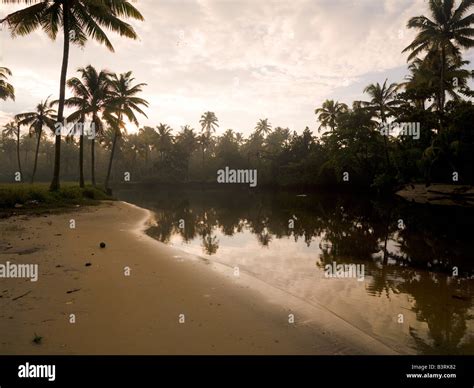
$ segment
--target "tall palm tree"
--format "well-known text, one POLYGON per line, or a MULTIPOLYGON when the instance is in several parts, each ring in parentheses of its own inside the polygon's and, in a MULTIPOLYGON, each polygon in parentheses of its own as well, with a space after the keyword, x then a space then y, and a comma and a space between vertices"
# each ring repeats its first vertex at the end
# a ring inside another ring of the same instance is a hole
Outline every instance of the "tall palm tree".
MULTIPOLYGON (((364 89, 364 93, 368 94, 372 99, 369 101, 362 101, 361 104, 380 120, 382 124, 386 124, 389 117, 395 115, 395 109, 400 105, 400 101, 397 98, 397 91, 399 87, 395 82, 387 86, 387 78, 382 86, 378 83, 369 85, 364 89)), ((389 166, 390 162, 388 151, 388 137, 389 133, 387 132, 386 136, 383 136, 385 149, 385 154, 387 166, 389 166)))
MULTIPOLYGON (((431 58, 426 58, 423 60, 417 58, 409 65, 410 75, 406 77, 407 81, 401 84, 414 100, 416 106, 425 110, 425 100, 434 97, 434 102, 430 108, 436 107, 439 112, 441 108, 442 99, 438 89, 440 74, 440 59, 436 56, 431 58)), ((462 98, 460 94, 469 95, 468 80, 473 77, 473 73, 462 67, 470 63, 467 61, 461 60, 458 56, 451 58, 447 58, 445 73, 445 83, 444 90, 453 100, 457 101, 462 98)))
POLYGON ((474 47, 474 29, 471 27, 474 22, 474 16, 472 13, 466 14, 474 4, 474 0, 461 0, 458 7, 454 10, 455 0, 429 0, 429 6, 431 15, 431 19, 425 16, 420 16, 412 17, 408 22, 407 26, 418 30, 419 32, 411 44, 404 49, 403 52, 411 51, 408 60, 412 61, 422 52, 438 56, 440 61, 439 76, 439 91, 440 96, 439 107, 440 114, 444 111, 445 97, 445 93, 446 65, 448 57, 455 57, 459 53, 458 48, 464 48, 466 49, 474 47))
POLYGON ((387 78, 382 86, 378 83, 369 85, 364 89, 364 93, 368 94, 371 99, 370 101, 362 101, 361 104, 370 111, 385 124, 390 116, 394 115, 396 107, 401 103, 397 98, 398 85, 394 82, 387 86, 387 78))
MULTIPOLYGON (((104 27, 121 35, 133 39, 137 39, 137 34, 131 25, 125 22, 120 18, 130 18, 138 20, 144 20, 142 15, 129 1, 121 0, 77 0, 71 1, 67 0, 3 0, 3 2, 27 4, 25 8, 10 14, 0 21, 7 24, 13 37, 27 35, 41 27, 51 39, 55 40, 60 29, 63 33, 63 55, 60 78, 58 116, 58 122, 63 122, 64 118, 65 93, 70 43, 84 46, 89 37, 106 46, 112 53, 114 49, 106 34, 102 28, 104 27)), ((59 190, 61 134, 56 134, 55 139, 55 151, 54 172, 50 190, 59 190)))
POLYGON ((4 136, 10 137, 11 136, 16 136, 16 147, 17 159, 18 167, 20 175, 20 178, 23 179, 22 168, 21 169, 20 147, 20 130, 21 126, 17 119, 8 123, 4 125, 4 129, 3 132, 4 136))
MULTIPOLYGON (((111 86, 110 81, 111 73, 105 70, 98 71, 91 65, 84 68, 79 68, 80 78, 74 77, 68 80, 67 83, 74 96, 66 100, 65 104, 76 109, 66 120, 80 123, 83 130, 85 121, 88 117, 93 125, 94 131, 91 135, 91 177, 92 185, 96 186, 95 173, 95 144, 96 138, 102 135, 104 128, 102 116, 108 103, 111 86)), ((80 156, 79 160, 80 168, 80 185, 84 188, 83 159, 84 133, 81 129, 79 147, 80 156)))
POLYGON ((12 75, 11 71, 8 68, 4 67, 0 67, 0 99, 4 100, 4 101, 8 99, 9 98, 13 100, 15 100, 15 91, 13 86, 7 82, 8 76, 12 75))
POLYGON ((172 130, 170 126, 166 124, 160 123, 157 127, 156 148, 160 155, 160 161, 163 162, 165 154, 169 151, 173 143, 173 139, 172 130))
POLYGON ((114 131, 114 137, 109 162, 105 184, 106 190, 110 192, 109 183, 113 160, 118 136, 121 136, 121 129, 125 128, 123 120, 124 116, 132 123, 138 127, 139 123, 136 117, 135 112, 147 117, 140 106, 148 107, 148 102, 136 95, 142 92, 142 88, 147 85, 144 83, 137 84, 132 86, 134 79, 131 71, 119 75, 113 74, 110 79, 111 90, 107 103, 105 114, 107 120, 114 131))
POLYGON ((143 126, 145 127, 139 129, 138 136, 138 141, 135 148, 141 154, 143 154, 145 161, 145 171, 149 171, 148 168, 149 155, 151 151, 155 148, 157 141, 157 134, 154 128, 147 126, 143 126))
POLYGON ((201 125, 202 131, 206 133, 209 137, 211 133, 216 131, 216 128, 219 127, 218 120, 214 112, 209 111, 204 113, 201 117, 200 121, 199 121, 201 125))
POLYGON ((338 116, 342 113, 346 112, 348 110, 348 106, 344 103, 340 103, 337 101, 331 100, 327 100, 323 102, 323 103, 321 108, 315 109, 315 113, 318 117, 318 119, 321 124, 318 129, 319 132, 323 127, 327 128, 328 126, 333 132, 336 125, 336 120, 338 116))
POLYGON ((176 144, 181 147, 184 151, 186 155, 185 160, 186 158, 186 178, 185 176, 186 181, 189 181, 189 164, 190 158, 193 153, 197 148, 198 143, 198 139, 195 133, 193 127, 192 129, 190 125, 186 125, 181 127, 181 131, 176 137, 176 144))
POLYGON ((218 121, 217 117, 214 112, 207 111, 202 115, 200 119, 201 129, 201 134, 198 139, 201 146, 202 156, 202 162, 204 167, 205 153, 211 144, 211 140, 212 132, 215 132, 217 127, 219 127, 218 121))
POLYGON ((272 127, 270 123, 269 124, 268 119, 260 119, 257 124, 255 128, 255 131, 260 134, 263 134, 264 136, 270 133, 272 129, 272 127))
POLYGON ((35 152, 35 156, 33 170, 30 183, 34 183, 35 173, 36 175, 37 164, 40 142, 43 135, 43 130, 44 126, 54 131, 57 115, 56 117, 56 112, 52 107, 52 103, 50 102, 48 97, 45 101, 41 101, 36 107, 35 111, 23 113, 16 115, 19 124, 22 125, 29 126, 29 130, 30 136, 34 134, 37 136, 37 140, 35 152))

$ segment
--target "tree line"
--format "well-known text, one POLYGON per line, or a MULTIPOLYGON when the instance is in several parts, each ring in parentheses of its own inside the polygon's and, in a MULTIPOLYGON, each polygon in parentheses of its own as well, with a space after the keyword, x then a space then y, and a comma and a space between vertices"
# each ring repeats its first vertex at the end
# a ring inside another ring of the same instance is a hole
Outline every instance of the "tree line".
MULTIPOLYGON (((216 182, 216 170, 223 167, 257 169, 259 185, 354 185, 387 191, 407 182, 439 182, 473 184, 472 168, 474 107, 469 82, 474 75, 461 51, 474 47, 474 14, 470 13, 474 0, 429 0, 429 16, 417 16, 410 19, 406 27, 419 31, 414 40, 404 51, 408 54, 408 76, 397 83, 374 83, 364 89, 366 101, 354 101, 351 106, 341 102, 328 100, 315 110, 315 119, 319 121, 318 136, 307 127, 301 133, 271 124, 268 119, 260 119, 251 134, 245 138, 237 129, 227 129, 218 136, 219 121, 215 112, 207 111, 200 117, 198 130, 186 125, 177 130, 164 123, 154 126, 143 126, 135 133, 126 133, 125 121, 139 126, 137 115, 146 116, 147 101, 139 96, 145 84, 135 82, 131 72, 117 75, 105 70, 97 70, 91 65, 77 70, 79 76, 67 79, 67 66, 70 43, 84 45, 89 37, 114 50, 101 26, 133 39, 137 37, 133 28, 120 18, 144 19, 138 10, 127 1, 58 1, 40 1, 3 19, 14 37, 41 28, 54 40, 61 29, 64 34, 63 60, 58 100, 45 99, 31 112, 17 114, 4 129, 2 139, 2 165, 9 166, 9 172, 0 178, 7 181, 14 171, 22 171, 22 162, 26 163, 29 144, 28 136, 37 138, 30 176, 32 182, 38 170, 42 179, 52 170, 51 190, 59 188, 61 163, 76 163, 75 172, 68 166, 61 176, 65 179, 78 180, 81 187, 85 185, 84 164, 90 169, 91 183, 96 185, 96 168, 107 189, 112 178, 117 182, 125 180, 171 183, 216 182), (57 124, 65 121, 80 124, 79 136, 69 136, 57 132, 57 124), (85 121, 92 125, 94 136, 84 136, 85 121), (28 135, 21 135, 22 127, 28 128, 28 135), (67 87, 74 97, 65 98, 67 87), (410 131, 418 127, 417 137, 410 131), (65 116, 65 107, 73 112, 65 116)), ((14 87, 7 81, 12 72, 3 66, 0 70, 0 99, 14 98, 14 87)))

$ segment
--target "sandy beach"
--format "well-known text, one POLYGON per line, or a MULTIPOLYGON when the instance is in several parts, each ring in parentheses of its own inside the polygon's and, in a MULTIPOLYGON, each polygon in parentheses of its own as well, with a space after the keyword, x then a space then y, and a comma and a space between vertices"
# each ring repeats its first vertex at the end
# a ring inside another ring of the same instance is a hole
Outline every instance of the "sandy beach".
POLYGON ((392 349, 324 309, 307 303, 259 281, 244 273, 236 277, 233 269, 201 259, 155 241, 143 232, 153 215, 148 211, 124 202, 105 202, 99 206, 82 208, 64 214, 11 217, 0 221, 0 264, 38 264, 38 280, 5 278, 0 280, 0 354, 396 354, 392 349), (105 248, 99 248, 100 241, 107 243, 105 248), (71 220, 75 221, 75 228, 70 228, 71 220), (35 335, 42 338, 34 343, 35 335))

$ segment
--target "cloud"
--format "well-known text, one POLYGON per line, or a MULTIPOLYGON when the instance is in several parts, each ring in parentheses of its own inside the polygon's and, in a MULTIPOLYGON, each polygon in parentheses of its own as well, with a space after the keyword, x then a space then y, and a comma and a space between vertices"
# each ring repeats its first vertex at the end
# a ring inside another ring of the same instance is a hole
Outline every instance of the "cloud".
MULTIPOLYGON (((317 128, 313 109, 329 97, 349 102, 348 98, 362 98, 363 82, 381 82, 387 76, 406 65, 406 55, 400 52, 414 38, 414 32, 404 28, 410 16, 426 13, 426 4, 421 0, 287 0, 283 1, 217 0, 155 1, 148 0, 135 3, 146 18, 145 23, 133 22, 140 37, 138 42, 110 35, 116 50, 114 55, 96 43, 90 42, 84 51, 73 47, 71 54, 69 77, 77 67, 89 64, 119 72, 132 70, 138 82, 147 82, 143 97, 149 100, 148 119, 141 120, 141 124, 152 125, 166 121, 175 128, 188 123, 197 128, 200 114, 207 110, 215 111, 221 123, 221 129, 231 128, 249 134, 259 118, 268 117, 273 125, 288 126, 300 132, 306 125, 317 128), (357 95, 356 87, 361 86, 357 95)), ((61 41, 51 43, 40 31, 30 37, 11 40, 5 32, 0 32, 5 52, 5 62, 15 73, 12 79, 19 92, 16 107, 20 110, 31 107, 50 94, 57 93, 61 53, 61 41)), ((7 109, 2 111, 15 111, 10 102, 7 109)))

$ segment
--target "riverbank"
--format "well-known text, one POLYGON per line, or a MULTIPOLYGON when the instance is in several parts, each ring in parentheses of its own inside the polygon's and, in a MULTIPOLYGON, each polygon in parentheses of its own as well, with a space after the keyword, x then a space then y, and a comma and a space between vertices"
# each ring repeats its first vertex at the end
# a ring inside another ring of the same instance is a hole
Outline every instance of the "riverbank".
POLYGON ((465 185, 432 184, 433 185, 427 186, 422 184, 406 185, 404 188, 395 193, 397 195, 409 201, 424 204, 428 204, 450 206, 455 206, 474 207, 474 187, 465 185))
POLYGON ((99 206, 82 208, 70 213, 36 216, 23 215, 0 220, 0 263, 38 264, 39 271, 37 283, 26 279, 2 279, 0 295, 0 354, 395 354, 393 350, 322 308, 304 302, 242 273, 237 277, 232 268, 222 267, 157 242, 143 233, 151 215, 148 211, 123 202, 105 202, 99 206), (100 242, 106 243, 104 248, 99 247, 100 242))

